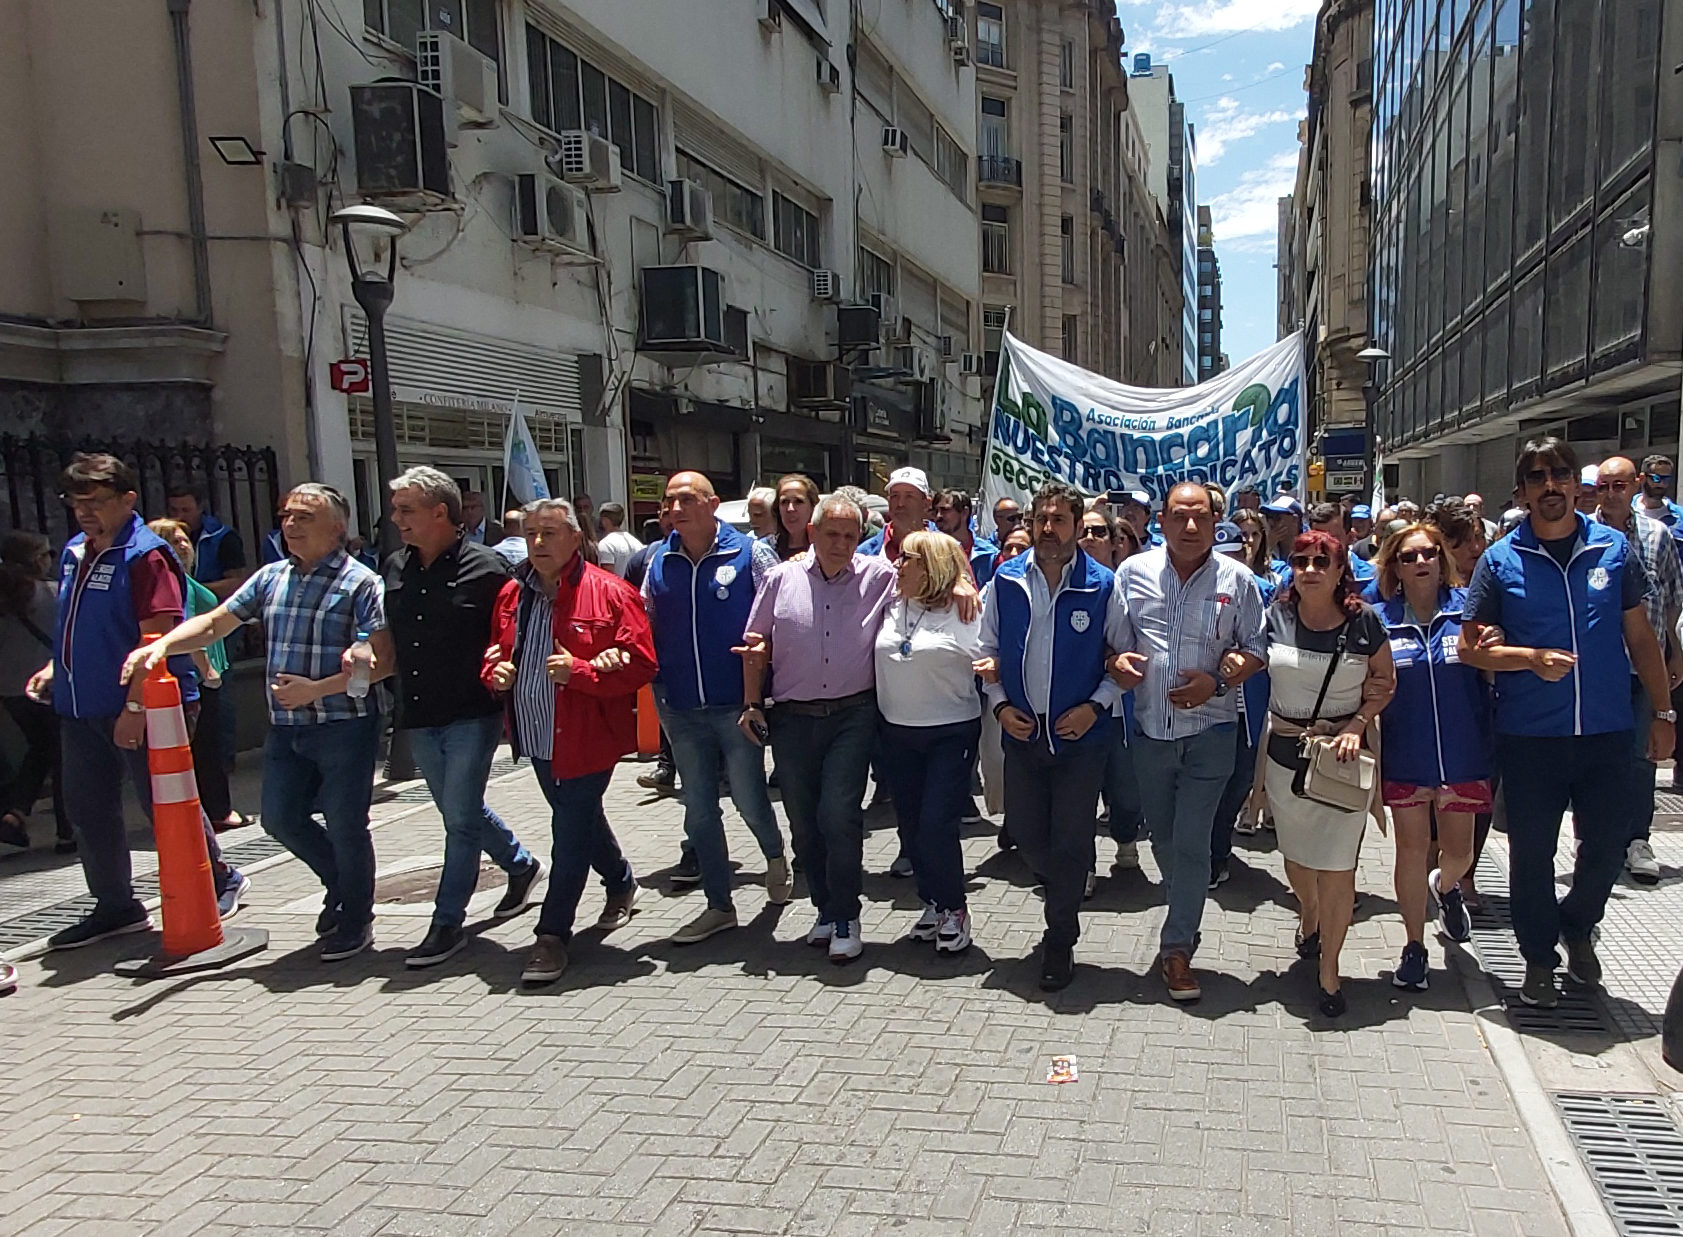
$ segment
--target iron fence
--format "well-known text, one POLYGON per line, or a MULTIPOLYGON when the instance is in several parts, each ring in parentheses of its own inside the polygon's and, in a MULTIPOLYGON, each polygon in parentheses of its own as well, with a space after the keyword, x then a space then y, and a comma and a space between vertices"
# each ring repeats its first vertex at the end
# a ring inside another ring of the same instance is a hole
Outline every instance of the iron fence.
POLYGON ((45 534, 56 548, 77 531, 69 510, 58 497, 60 474, 76 451, 105 452, 119 456, 135 470, 140 486, 139 512, 148 519, 165 515, 167 490, 176 485, 196 485, 204 491, 210 511, 241 534, 250 564, 262 562, 262 541, 274 527, 281 494, 276 457, 272 448, 135 441, 66 440, 39 436, 0 435, 0 467, 5 489, 5 504, 0 509, 0 532, 22 529, 45 534))

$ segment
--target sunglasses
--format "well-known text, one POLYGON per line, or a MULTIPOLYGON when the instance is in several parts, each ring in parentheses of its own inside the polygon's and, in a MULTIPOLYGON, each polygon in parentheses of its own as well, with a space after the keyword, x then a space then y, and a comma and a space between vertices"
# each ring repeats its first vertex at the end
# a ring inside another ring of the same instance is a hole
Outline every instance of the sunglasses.
POLYGON ((1671 483, 1674 478, 1672 474, 1662 474, 1650 472, 1645 474, 1645 478, 1649 483, 1657 485, 1667 485, 1671 483))
POLYGON ((1539 468, 1528 471, 1523 478, 1525 484, 1536 486, 1545 484, 1550 481, 1562 484, 1572 482, 1576 476, 1576 471, 1570 467, 1556 466, 1549 468, 1539 468))
POLYGON ((1099 526, 1084 526, 1081 533, 1081 537, 1089 537, 1097 539, 1111 539, 1111 531, 1106 527, 1101 525, 1099 526))
POLYGON ((1437 561, 1439 557, 1439 550, 1435 547, 1425 547, 1416 549, 1408 549, 1400 551, 1397 556, 1399 562, 1405 565, 1413 565, 1419 562, 1431 563, 1437 561))
POLYGON ((1318 571, 1328 571, 1333 562, 1328 554, 1317 554, 1312 556, 1305 554, 1297 554, 1290 558, 1289 563, 1294 571, 1303 571, 1312 567, 1318 571))

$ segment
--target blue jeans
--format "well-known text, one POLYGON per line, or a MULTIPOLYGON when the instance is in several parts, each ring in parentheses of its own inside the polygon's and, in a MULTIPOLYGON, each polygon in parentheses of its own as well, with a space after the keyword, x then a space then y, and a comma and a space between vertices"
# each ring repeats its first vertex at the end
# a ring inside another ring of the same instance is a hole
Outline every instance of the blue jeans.
POLYGON ((296 725, 271 725, 264 749, 261 823, 264 830, 310 867, 325 886, 327 908, 336 910, 340 931, 358 931, 372 921, 376 862, 368 823, 374 771, 383 719, 375 712, 363 717, 296 725), (313 819, 313 810, 319 810, 326 821, 325 828, 313 819))
POLYGON ((980 719, 942 725, 916 727, 895 725, 879 719, 882 764, 903 835, 909 834, 907 855, 912 859, 920 900, 943 911, 966 909, 964 865, 960 832, 963 813, 969 802, 969 776, 975 760, 981 726, 980 719))
POLYGON ((1106 742, 1108 746, 1102 792, 1109 815, 1109 831, 1113 840, 1119 844, 1137 843, 1142 823, 1140 794, 1131 743, 1137 742, 1137 734, 1129 734, 1130 727, 1124 718, 1113 718, 1106 742))
POLYGON ((1496 755, 1507 807, 1510 860, 1510 907, 1517 941, 1527 965, 1552 968, 1558 964, 1557 940, 1584 940, 1602 919, 1610 892, 1622 869, 1630 830, 1629 797, 1633 790, 1632 733, 1626 730, 1574 737, 1496 736, 1496 755), (1560 825, 1568 806, 1573 810, 1579 842, 1570 892, 1557 901, 1554 865, 1560 825))
MULTIPOLYGON (((151 783, 147 749, 118 748, 113 739, 114 718, 59 718, 64 806, 76 840, 87 886, 101 913, 117 915, 140 910, 132 885, 132 863, 123 815, 122 782, 126 775, 149 819, 151 814, 151 783)), ((218 895, 227 882, 229 869, 222 859, 217 838, 201 808, 200 816, 218 895)), ((191 731, 198 713, 196 702, 184 709, 191 731)))
POLYGON ((864 701, 823 716, 792 713, 786 705, 771 708, 768 717, 784 806, 789 819, 796 854, 802 863, 811 899, 823 922, 849 922, 860 917, 863 877, 863 797, 876 734, 875 701, 864 701))
POLYGON ((1211 871, 1211 837, 1216 810, 1233 771, 1236 725, 1224 722, 1192 737, 1163 741, 1139 735, 1134 751, 1145 820, 1150 831, 1154 856, 1167 884, 1167 913, 1160 937, 1160 952, 1192 956, 1206 900, 1211 871))
POLYGON ((592 867, 601 875, 611 897, 626 892, 634 883, 634 875, 606 819, 602 800, 612 777, 613 769, 571 778, 555 779, 550 760, 533 758, 533 765, 541 790, 550 806, 553 843, 551 876, 536 928, 536 934, 571 939, 577 908, 592 867))
POLYGON ((484 801, 484 793, 493 757, 504 727, 502 714, 465 718, 444 726, 408 729, 414 758, 445 825, 445 855, 435 902, 434 924, 460 928, 465 921, 467 906, 477 884, 480 851, 510 875, 523 871, 535 860, 506 824, 484 801))
POLYGON ((736 725, 742 709, 733 705, 680 710, 669 707, 664 689, 655 688, 656 700, 684 793, 686 839, 699 864, 702 886, 709 908, 733 910, 731 869, 719 800, 719 776, 721 757, 726 764, 731 798, 767 859, 782 857, 785 848, 767 791, 763 749, 750 741, 736 725))

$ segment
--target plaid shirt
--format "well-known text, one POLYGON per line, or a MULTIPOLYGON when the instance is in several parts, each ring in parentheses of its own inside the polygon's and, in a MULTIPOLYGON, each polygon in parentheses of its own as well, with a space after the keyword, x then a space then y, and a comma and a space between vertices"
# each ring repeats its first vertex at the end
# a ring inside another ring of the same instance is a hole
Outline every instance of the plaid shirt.
MULTIPOLYGON (((1645 612, 1660 644, 1662 655, 1667 655, 1679 636, 1668 624, 1668 614, 1683 611, 1683 566, 1675 549, 1670 529, 1662 522, 1638 511, 1632 519, 1632 531, 1627 535, 1645 570, 1649 587, 1643 602, 1645 612)), ((1606 524, 1597 510, 1589 518, 1595 522, 1606 524)))
MULTIPOLYGON (((292 558, 266 564, 244 582, 226 602, 227 611, 243 622, 261 620, 267 632, 267 673, 270 683, 281 673, 317 680, 340 673, 342 655, 356 640, 358 631, 373 633, 387 628, 383 605, 383 586, 379 575, 339 549, 303 573, 292 558)), ((367 696, 356 700, 343 692, 325 697, 301 709, 285 709, 268 700, 272 725, 300 725, 358 718, 378 709, 377 687, 367 696)))

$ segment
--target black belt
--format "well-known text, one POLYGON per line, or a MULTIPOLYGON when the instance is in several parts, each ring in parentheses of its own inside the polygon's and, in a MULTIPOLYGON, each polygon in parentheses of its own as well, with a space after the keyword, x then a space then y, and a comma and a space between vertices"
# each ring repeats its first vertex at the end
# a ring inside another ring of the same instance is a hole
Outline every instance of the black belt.
POLYGON ((824 717, 862 705, 875 705, 875 689, 866 690, 840 698, 801 701, 779 700, 772 707, 777 711, 785 711, 794 715, 816 717, 824 717))

